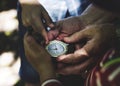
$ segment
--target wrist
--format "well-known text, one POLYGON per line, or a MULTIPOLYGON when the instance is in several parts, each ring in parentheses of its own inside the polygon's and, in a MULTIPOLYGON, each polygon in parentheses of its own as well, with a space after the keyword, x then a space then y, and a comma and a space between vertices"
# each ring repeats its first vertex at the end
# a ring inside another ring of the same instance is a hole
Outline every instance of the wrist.
POLYGON ((43 73, 40 73, 40 82, 42 83, 47 80, 51 79, 55 79, 56 77, 55 73, 51 72, 53 71, 47 70, 43 73), (46 71, 47 71, 47 72, 46 73, 46 71))
POLYGON ((52 78, 56 78, 56 74, 53 66, 52 63, 47 63, 42 65, 40 65, 42 66, 38 68, 38 72, 40 76, 40 80, 41 82, 42 83, 47 80, 52 78))

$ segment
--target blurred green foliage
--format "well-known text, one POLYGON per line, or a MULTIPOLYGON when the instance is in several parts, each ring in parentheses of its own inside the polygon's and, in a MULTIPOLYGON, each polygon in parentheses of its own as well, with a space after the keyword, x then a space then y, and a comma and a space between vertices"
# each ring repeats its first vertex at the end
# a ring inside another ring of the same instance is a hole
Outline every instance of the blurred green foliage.
MULTIPOLYGON (((18 34, 18 30, 14 30, 13 33, 12 31, 10 35, 6 35, 5 32, 0 32, 0 54, 4 53, 2 52, 13 51, 15 55, 15 57, 14 55, 15 59, 17 59, 19 55, 18 52, 18 41, 19 39, 18 34)), ((17 9, 17 1, 19 0, 0 0, 0 13, 2 11, 6 11, 12 9, 17 9)), ((13 86, 24 86, 24 83, 20 80, 13 86)))
MULTIPOLYGON (((0 54, 6 51, 14 51, 15 53, 15 57, 18 57, 18 31, 17 30, 13 31, 8 37, 5 33, 6 32, 0 32, 0 41, 3 41, 1 42, 0 43, 0 54)), ((17 7, 17 1, 19 0, 0 0, 0 13, 2 11, 6 11, 12 9, 16 9, 17 7)))

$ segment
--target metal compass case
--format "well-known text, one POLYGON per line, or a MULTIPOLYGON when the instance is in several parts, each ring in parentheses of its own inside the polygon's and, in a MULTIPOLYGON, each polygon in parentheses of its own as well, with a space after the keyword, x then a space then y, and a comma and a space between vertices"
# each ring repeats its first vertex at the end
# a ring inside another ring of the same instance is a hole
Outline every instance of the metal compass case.
POLYGON ((68 51, 68 44, 65 43, 61 41, 57 40, 54 40, 50 42, 46 47, 47 50, 52 57, 57 57, 64 54, 68 51))

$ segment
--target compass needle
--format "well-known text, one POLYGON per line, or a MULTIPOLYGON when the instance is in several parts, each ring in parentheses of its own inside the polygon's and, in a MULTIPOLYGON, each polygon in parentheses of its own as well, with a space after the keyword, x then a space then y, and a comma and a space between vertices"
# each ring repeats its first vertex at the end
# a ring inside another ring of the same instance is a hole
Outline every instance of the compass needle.
POLYGON ((66 53, 67 51, 67 45, 69 45, 61 41, 55 40, 54 40, 50 42, 46 47, 47 50, 52 57, 57 57, 66 53))

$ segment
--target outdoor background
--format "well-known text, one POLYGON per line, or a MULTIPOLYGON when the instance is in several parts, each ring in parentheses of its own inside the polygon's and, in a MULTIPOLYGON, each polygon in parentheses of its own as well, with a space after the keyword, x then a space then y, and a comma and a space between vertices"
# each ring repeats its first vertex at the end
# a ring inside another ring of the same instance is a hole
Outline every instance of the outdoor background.
MULTIPOLYGON (((24 86, 24 84, 20 79, 19 75, 18 74, 20 66, 20 58, 18 52, 18 39, 19 41, 18 32, 18 28, 17 11, 17 0, 0 0, 0 86, 24 86)), ((119 39, 120 41, 120 29, 116 29, 118 30, 117 31, 119 39)), ((119 20, 118 27, 120 28, 120 22, 119 20)))
POLYGON ((20 80, 18 73, 20 65, 20 58, 18 52, 18 29, 17 12, 16 10, 17 6, 17 0, 0 0, 0 86, 24 86, 22 82, 20 80))

